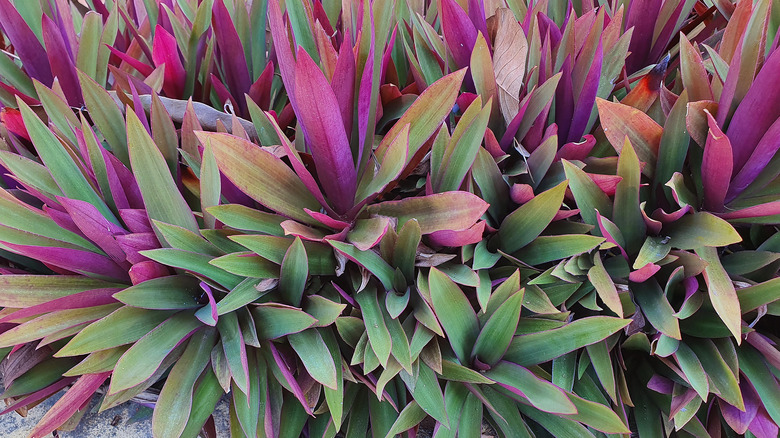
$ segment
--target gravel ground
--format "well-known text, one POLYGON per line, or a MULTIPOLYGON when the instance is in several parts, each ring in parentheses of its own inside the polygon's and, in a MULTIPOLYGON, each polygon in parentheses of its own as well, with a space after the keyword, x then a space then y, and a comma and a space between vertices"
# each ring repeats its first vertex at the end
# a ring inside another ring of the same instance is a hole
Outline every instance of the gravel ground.
MULTIPOLYGON (((90 411, 86 413, 75 430, 68 432, 58 432, 58 436, 62 438, 151 438, 151 417, 147 415, 144 419, 144 408, 134 403, 127 403, 97 414, 96 399, 90 407, 90 411)), ((56 401, 62 393, 52 397, 29 411, 26 418, 16 413, 10 413, 0 417, 0 437, 7 438, 25 438, 47 411, 56 401)), ((217 407, 215 418, 219 438, 229 437, 228 404, 223 400, 217 407)))

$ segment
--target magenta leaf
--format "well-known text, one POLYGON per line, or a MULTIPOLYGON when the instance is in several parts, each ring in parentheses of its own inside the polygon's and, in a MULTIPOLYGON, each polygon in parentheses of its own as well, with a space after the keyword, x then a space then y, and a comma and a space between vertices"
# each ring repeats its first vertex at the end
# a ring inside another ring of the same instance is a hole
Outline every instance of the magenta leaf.
POLYGON ((295 88, 300 111, 296 113, 311 151, 324 190, 336 212, 342 214, 347 212, 353 205, 357 183, 357 175, 348 138, 343 128, 343 123, 338 102, 329 83, 318 67, 305 50, 299 48, 296 67, 295 88))

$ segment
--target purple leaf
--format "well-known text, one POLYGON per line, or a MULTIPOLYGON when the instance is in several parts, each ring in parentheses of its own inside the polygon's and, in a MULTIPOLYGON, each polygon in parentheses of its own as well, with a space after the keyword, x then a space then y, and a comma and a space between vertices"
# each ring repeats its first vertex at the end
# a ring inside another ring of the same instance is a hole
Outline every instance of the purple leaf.
POLYGON ((158 25, 154 34, 152 60, 157 68, 165 64, 163 89, 168 96, 174 98, 182 97, 184 85, 186 79, 186 74, 180 58, 176 38, 162 27, 158 25))
POLYGON ((0 413, 0 415, 4 415, 17 409, 34 404, 37 402, 44 400, 69 385, 76 380, 76 377, 67 377, 59 380, 57 382, 42 389, 26 396, 13 403, 0 413))
POLYGON ((151 231, 147 232, 135 233, 116 236, 116 241, 119 246, 126 255, 127 261, 134 264, 150 259, 140 254, 140 251, 142 251, 159 248, 161 247, 155 234, 151 231))
POLYGON ((765 203, 737 210, 725 212, 718 215, 720 217, 727 220, 746 219, 766 216, 779 215, 780 213, 780 201, 774 201, 765 203))
POLYGON ((278 0, 271 0, 268 4, 268 18, 269 26, 272 36, 274 50, 285 90, 286 90, 291 104, 294 110, 297 110, 297 103, 295 89, 295 80, 296 62, 290 44, 287 31, 278 0))
POLYGON ((485 221, 480 221, 465 230, 452 231, 454 230, 443 230, 432 233, 429 236, 430 243, 437 246, 450 247, 454 247, 456 248, 480 242, 482 238, 486 225, 485 221))
POLYGON ((58 197, 57 200, 63 205, 74 222, 85 236, 99 246, 110 257, 116 262, 122 266, 126 258, 124 252, 114 238, 115 235, 127 234, 125 230, 105 219, 93 205, 87 202, 68 198, 58 197))
POLYGON ((759 410, 750 425, 749 430, 758 438, 774 438, 778 436, 778 427, 769 415, 765 408, 761 407, 759 410))
POLYGON ((0 319, 0 323, 7 322, 38 315, 59 310, 73 309, 99 306, 117 302, 113 295, 122 289, 119 288, 107 288, 103 289, 95 289, 69 295, 40 304, 15 311, 0 319))
POLYGON ((653 263, 648 263, 639 269, 631 272, 629 275, 629 281, 636 283, 641 283, 647 280, 652 277, 660 270, 661 266, 657 265, 653 263))
POLYGON ((154 67, 142 62, 119 50, 112 46, 106 44, 105 46, 116 56, 138 71, 142 76, 146 77, 150 75, 154 71, 154 67))
POLYGON ((127 271, 123 268, 107 257, 91 252, 67 248, 55 247, 45 247, 25 245, 21 245, 4 242, 4 244, 14 252, 66 270, 86 275, 93 275, 110 279, 125 281, 129 279, 127 271))
POLYGON ((83 99, 75 65, 71 56, 69 47, 64 40, 56 25, 47 15, 43 15, 42 22, 42 33, 46 47, 46 51, 53 75, 57 77, 62 88, 62 90, 70 106, 79 107, 83 104, 83 99))
POLYGON ((311 151, 322 185, 336 212, 342 214, 348 211, 353 206, 356 189, 357 176, 348 139, 344 130, 338 102, 329 83, 316 64, 303 48, 299 48, 296 69, 295 91, 299 106, 303 110, 296 113, 311 151))
POLYGON ((561 68, 562 76, 556 91, 556 97, 555 118, 558 122, 559 126, 559 142, 566 140, 569 136, 569 132, 574 116, 574 105, 575 107, 572 73, 572 63, 571 58, 567 56, 561 68))
POLYGON ((274 76, 274 62, 269 62, 266 67, 256 81, 251 85, 248 93, 250 97, 259 107, 265 111, 270 110, 271 98, 271 89, 274 76))
POLYGON ((767 166, 780 148, 780 118, 778 118, 766 132, 761 139, 751 154, 748 160, 730 184, 728 193, 726 197, 727 202, 732 200, 745 190, 767 166))
POLYGON ((626 13, 627 18, 624 28, 627 29, 634 28, 632 37, 628 49, 630 53, 626 60, 626 69, 628 74, 632 74, 654 60, 648 61, 655 26, 661 5, 661 0, 636 0, 629 3, 626 13))
POLYGON ((53 77, 44 47, 40 43, 36 36, 18 12, 15 6, 8 0, 0 0, 0 25, 5 35, 14 47, 16 54, 21 60, 25 70, 31 78, 38 80, 48 87, 52 87, 53 77))
POLYGON ((485 7, 484 0, 468 0, 468 14, 476 29, 485 37, 488 47, 492 52, 492 47, 488 32, 485 14, 485 7))
POLYGON ((733 406, 722 400, 719 400, 720 409, 724 419, 729 426, 736 432, 741 435, 745 434, 757 414, 758 410, 761 405, 761 401, 758 395, 747 380, 740 380, 740 387, 745 407, 744 412, 738 408, 733 406))
POLYGON ((468 67, 470 63, 471 53, 477 38, 477 30, 467 14, 455 0, 441 0, 440 4, 441 18, 441 25, 445 40, 458 68, 468 67))
MULTIPOLYGON (((726 132, 732 143, 734 156, 734 170, 741 171, 763 136, 780 117, 780 83, 777 79, 777 73, 780 69, 780 51, 775 50, 769 57, 757 75, 747 93, 732 117, 726 132)), ((728 107, 723 107, 722 111, 727 111, 728 107)), ((733 75, 729 74, 729 78, 733 75)))
MULTIPOLYGON (((362 164, 364 161, 364 151, 371 109, 371 101, 374 88, 373 82, 375 37, 372 31, 370 42, 370 46, 369 51, 363 71, 360 84, 358 99, 358 129, 359 143, 357 163, 362 164)), ((373 30, 373 14, 371 14, 372 26, 373 30)), ((373 145, 368 146, 373 148, 373 145)))
POLYGON ((573 117, 568 132, 567 142, 573 142, 581 140, 584 134, 594 106, 597 93, 602 69, 603 54, 602 42, 600 38, 593 58, 591 66, 577 97, 573 112, 573 117))
MULTIPOLYGON (((207 325, 211 326, 215 326, 218 320, 218 315, 215 298, 214 297, 211 289, 208 284, 204 282, 200 282, 199 284, 201 288, 207 295, 209 304, 208 305, 210 309, 210 320, 202 318, 197 312, 195 315, 200 321, 207 325)), ((246 364, 245 363, 246 359, 245 354, 242 358, 242 363, 246 364)), ((241 343, 243 346, 243 338, 241 343)))
POLYGON ((153 231, 145 209, 121 209, 119 212, 120 217, 127 227, 127 229, 134 233, 144 233, 153 231))
POLYGON ((355 84, 355 62, 354 53, 349 43, 351 39, 347 29, 339 54, 334 71, 331 86, 338 102, 345 131, 349 135, 352 131, 355 84))
POLYGON ((212 21, 223 69, 225 81, 233 95, 237 98, 241 114, 246 113, 247 109, 244 94, 249 92, 251 81, 242 43, 223 0, 219 0, 214 3, 212 21))
POLYGON ((165 277, 171 274, 170 270, 165 266, 157 262, 150 260, 146 260, 133 265, 128 272, 133 286, 155 278, 165 277))
POLYGON ((715 212, 722 211, 733 169, 733 163, 732 146, 727 136, 723 133, 715 120, 709 112, 705 110, 707 114, 709 128, 709 132, 704 150, 701 173, 704 196, 704 209, 715 212))
POLYGON ((30 438, 42 438, 50 434, 69 419, 90 400, 95 393, 107 378, 111 375, 111 371, 95 374, 86 374, 81 376, 76 382, 52 407, 44 416, 29 435, 30 438))
POLYGON ((299 401, 304 409, 309 415, 313 415, 313 413, 300 386, 296 380, 279 352, 273 344, 274 343, 268 343, 274 360, 281 371, 286 381, 290 387, 294 395, 299 401))
POLYGON ((565 159, 569 161, 577 160, 581 161, 588 157, 591 151, 596 144, 596 140, 594 136, 589 134, 585 134, 581 142, 575 141, 564 144, 558 151, 554 160, 554 162, 560 161, 561 159, 565 159))

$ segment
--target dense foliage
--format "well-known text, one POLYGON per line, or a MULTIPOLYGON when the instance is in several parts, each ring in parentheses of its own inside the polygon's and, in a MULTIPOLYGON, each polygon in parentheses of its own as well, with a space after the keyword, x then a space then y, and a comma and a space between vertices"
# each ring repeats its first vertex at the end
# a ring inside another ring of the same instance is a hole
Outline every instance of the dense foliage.
POLYGON ((709 436, 777 437, 780 420, 780 278, 780 40, 779 0, 582 0, 439 0, 435 1, 345 0, 0 0, 0 262, 0 352, 6 412, 24 410, 66 389, 30 435, 38 438, 76 425, 95 397, 103 410, 131 400, 154 408, 155 437, 216 436, 211 412, 227 393, 232 437, 414 437, 422 427, 437 437, 478 437, 485 421, 502 437, 709 436))

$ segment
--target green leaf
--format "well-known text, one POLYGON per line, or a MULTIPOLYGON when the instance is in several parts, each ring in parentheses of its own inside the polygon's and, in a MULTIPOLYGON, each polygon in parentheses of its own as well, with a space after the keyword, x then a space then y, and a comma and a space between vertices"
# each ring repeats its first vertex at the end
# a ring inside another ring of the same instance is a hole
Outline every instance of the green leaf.
POLYGON ((0 160, 5 168, 21 181, 44 194, 53 198, 57 196, 63 196, 63 192, 57 184, 48 169, 44 165, 18 154, 9 152, 4 150, 0 150, 0 160))
MULTIPOLYGON (((179 191, 161 153, 135 113, 131 111, 127 117, 127 135, 133 171, 143 198, 150 219, 181 227, 194 233, 198 233, 198 224, 189 207, 179 191)), ((161 241, 165 241, 165 237, 153 221, 153 226, 158 237, 161 241)))
POLYGON ((243 278, 225 271, 208 263, 214 258, 203 254, 168 248, 160 248, 151 250, 139 251, 142 255, 165 265, 190 271, 204 276, 219 283, 225 287, 231 289, 241 282, 243 278))
POLYGON ((469 368, 445 359, 446 360, 442 360, 442 370, 441 377, 446 380, 469 383, 484 384, 491 384, 494 382, 482 374, 469 368))
POLYGON ((87 180, 82 169, 74 161, 69 152, 56 136, 49 130, 30 108, 27 104, 20 100, 20 110, 27 130, 39 156, 66 197, 89 202, 108 220, 118 225, 119 222, 102 199, 96 192, 94 187, 87 180))
POLYGON ((578 411, 564 391, 546 380, 541 379, 525 368, 510 362, 501 361, 485 373, 487 377, 501 384, 512 392, 520 392, 533 406, 542 411, 559 414, 573 414, 578 411))
POLYGON ((3 399, 14 398, 36 392, 60 380, 65 372, 75 364, 77 359, 70 358, 60 359, 46 360, 37 364, 26 370, 23 374, 16 377, 13 381, 2 393, 3 399))
POLYGON ((588 279, 595 288, 598 295, 611 311, 615 312, 619 318, 623 318, 623 308, 616 287, 609 274, 606 270, 602 261, 600 253, 596 253, 593 258, 594 265, 588 270, 588 279))
POLYGON ((648 236, 647 237, 640 249, 633 265, 633 269, 639 269, 650 263, 655 263, 661 260, 668 255, 671 249, 671 244, 662 237, 648 236))
POLYGON ((238 317, 236 312, 231 312, 223 315, 216 322, 219 335, 227 365, 236 387, 245 395, 249 394, 250 388, 249 371, 247 363, 247 351, 245 341, 241 333, 238 317))
POLYGON ((265 290, 259 290, 257 287, 261 280, 254 278, 247 278, 234 288, 223 298, 217 304, 217 311, 218 315, 222 315, 234 311, 251 303, 270 292, 270 288, 262 288, 265 290))
POLYGON ((115 394, 120 391, 133 387, 143 382, 154 374, 165 358, 169 354, 201 324, 191 313, 182 312, 173 316, 158 326, 135 343, 118 361, 113 373, 109 389, 109 394, 115 394))
POLYGON ((742 323, 740 307, 740 302, 738 298, 737 293, 731 280, 721 264, 717 249, 712 247, 696 248, 696 253, 707 265, 703 273, 706 284, 707 283, 710 300, 717 314, 729 329, 736 340, 737 344, 740 344, 742 337, 742 323))
POLYGON ((744 403, 738 382, 737 377, 728 365, 711 339, 701 339, 699 340, 693 340, 687 343, 698 359, 705 370, 712 392, 716 393, 725 401, 741 410, 744 410, 744 403))
MULTIPOLYGON (((277 264, 281 265, 286 254, 295 239, 288 237, 284 237, 257 235, 236 235, 229 238, 254 252, 260 256, 277 264)), ((336 268, 336 261, 332 249, 329 245, 317 242, 307 241, 303 241, 303 243, 309 264, 308 270, 310 275, 314 276, 321 275, 332 275, 336 268)))
POLYGON ((675 315, 675 311, 669 303, 657 281, 652 278, 647 281, 642 283, 632 283, 633 295, 635 299, 650 323, 659 331, 669 337, 674 339, 681 340, 679 321, 675 315))
POLYGON ((294 307, 276 303, 267 303, 252 307, 251 311, 256 323, 259 337, 264 340, 276 339, 291 334, 300 332, 316 324, 317 320, 310 315, 294 307))
POLYGON ((461 69, 442 78, 432 84, 416 99, 412 105, 387 133, 376 151, 376 155, 383 160, 391 143, 408 124, 409 128, 409 145, 406 164, 408 164, 425 142, 433 135, 450 112, 456 100, 460 86, 467 70, 461 69))
POLYGON ((295 239, 288 249, 282 262, 281 267, 279 286, 279 292, 288 302, 294 306, 300 306, 308 274, 308 263, 306 251, 300 238, 295 236, 295 239))
POLYGON ((202 292, 199 286, 199 280, 190 276, 176 275, 148 280, 112 295, 119 301, 130 306, 147 309, 185 309, 199 307, 198 299, 202 292))
POLYGON ((401 173, 407 160, 408 147, 409 143, 409 131, 408 125, 398 133, 396 138, 391 142, 381 164, 376 172, 367 172, 363 174, 357 189, 355 200, 359 202, 369 198, 371 195, 381 193, 387 185, 396 180, 401 173))
POLYGON ((412 400, 401 412, 385 438, 392 438, 400 433, 410 429, 419 424, 424 419, 427 417, 427 413, 422 409, 416 401, 412 400))
POLYGON ((206 208, 206 212, 212 215, 226 226, 240 230, 261 232, 275 236, 284 236, 284 231, 279 224, 288 219, 285 217, 253 209, 240 204, 226 204, 224 205, 217 205, 206 208))
POLYGON ((569 398, 577 409, 577 413, 567 417, 578 421, 592 428, 607 434, 627 434, 631 432, 628 427, 614 411, 605 405, 581 398, 575 394, 569 394, 569 398))
POLYGON ((598 228, 596 210, 604 217, 612 217, 612 204, 609 198, 587 174, 575 165, 566 160, 562 160, 564 171, 578 208, 580 209, 580 214, 585 222, 598 228))
POLYGON ((305 208, 315 211, 320 211, 320 205, 296 174, 280 159, 260 147, 240 138, 220 133, 197 132, 197 137, 205 144, 210 143, 221 172, 242 191, 266 207, 278 213, 306 224, 314 225, 318 222, 305 212, 305 208))
POLYGON ((444 192, 459 189, 475 159, 485 133, 489 118, 492 105, 492 99, 488 99, 483 109, 482 104, 482 98, 478 96, 469 106, 459 120, 447 144, 439 163, 431 162, 432 184, 436 192, 444 192))
POLYGON ((492 365, 500 360, 508 348, 518 324, 524 296, 524 289, 520 289, 502 303, 492 314, 485 324, 476 340, 473 348, 472 357, 475 357, 486 364, 492 365))
POLYGON ((83 19, 81 32, 79 40, 76 64, 77 68, 96 81, 100 80, 97 76, 98 58, 98 54, 101 48, 101 35, 103 28, 102 16, 98 13, 94 11, 89 11, 84 15, 83 19))
POLYGON ((104 88, 83 72, 79 72, 79 77, 86 106, 92 119, 111 147, 111 151, 126 167, 130 168, 127 131, 125 129, 125 120, 120 109, 112 98, 104 88))
POLYGON ((564 181, 552 188, 536 196, 513 212, 504 219, 499 230, 500 246, 504 252, 513 253, 527 245, 539 236, 550 223, 560 207, 567 188, 568 182, 564 181))
POLYGON ((707 246, 712 247, 718 247, 727 246, 741 241, 742 239, 735 229, 726 221, 706 212, 698 212, 693 214, 684 216, 676 221, 669 224, 663 228, 662 232, 670 237, 669 243, 672 247, 686 250, 698 248, 707 246))
POLYGON ((229 254, 212 259, 208 263, 229 273, 244 277, 263 278, 278 278, 280 273, 279 265, 267 260, 248 251, 242 251, 229 254))
POLYGON ((751 347, 738 349, 740 369, 747 377, 757 392, 762 403, 767 412, 775 423, 780 423, 780 386, 762 357, 761 354, 751 347))
POLYGON ((190 415, 185 428, 181 436, 186 437, 193 437, 197 435, 213 412, 217 404, 224 393, 215 375, 211 370, 207 368, 200 380, 199 384, 194 390, 192 398, 192 406, 190 411, 190 415))
POLYGON ((537 265, 577 255, 591 250, 605 241, 604 238, 588 235, 573 234, 569 235, 541 236, 516 253, 515 257, 530 265, 537 265))
POLYGON ((479 324, 475 313, 464 293, 449 277, 436 268, 431 268, 429 275, 429 283, 432 306, 441 324, 449 338, 453 350, 462 364, 470 364, 472 348, 479 334, 479 324))
POLYGON ((612 218, 614 223, 622 232, 625 242, 625 249, 633 255, 646 235, 646 225, 642 216, 640 205, 640 185, 641 181, 640 162, 630 142, 627 138, 618 160, 617 175, 622 178, 616 187, 612 218))
POLYGON ((680 343, 674 354, 680 367, 684 374, 687 381, 702 399, 706 400, 709 392, 709 383, 706 372, 695 353, 684 343, 680 343))
POLYGON ((121 346, 93 352, 92 352, 77 365, 61 375, 64 376, 79 376, 85 374, 94 374, 113 370, 118 360, 127 350, 129 346, 121 346))
MULTIPOLYGON (((133 171, 143 198, 146 209, 150 219, 181 227, 197 234, 198 226, 192 212, 179 191, 160 151, 134 112, 129 112, 127 119, 127 129, 129 153, 133 171)), ((155 226, 156 232, 161 241, 165 239, 155 226)))
POLYGON ((566 416, 559 416, 541 411, 529 406, 520 403, 516 405, 524 415, 540 425, 556 438, 595 438, 595 436, 585 427, 578 422, 571 419, 566 416))
POLYGON ((329 239, 328 243, 341 253, 351 260, 359 264, 373 274, 382 284, 385 289, 389 291, 394 289, 393 284, 393 280, 395 273, 394 269, 383 259, 376 252, 370 251, 361 251, 353 245, 329 239))
POLYGON ((193 399, 194 387, 197 379, 209 363, 211 350, 216 338, 214 330, 202 330, 190 339, 181 357, 172 368, 159 395, 152 420, 152 428, 155 435, 162 436, 179 436, 184 431, 193 407, 193 399))
POLYGON ((79 125, 79 120, 65 100, 52 90, 36 80, 34 83, 36 91, 50 121, 55 126, 57 134, 65 136, 68 141, 72 144, 77 144, 77 139, 72 128, 79 125))
POLYGON ((91 324, 83 329, 61 349, 54 355, 58 357, 83 355, 96 351, 104 350, 135 342, 160 324, 173 314, 169 311, 154 311, 126 306, 120 308, 103 318, 91 324))
POLYGON ((392 347, 392 341, 390 333, 384 321, 383 313, 377 300, 377 292, 376 287, 370 283, 364 290, 354 295, 355 300, 360 307, 371 347, 382 365, 386 366, 392 347))
POLYGON ((73 244, 96 253, 102 252, 93 243, 73 232, 61 227, 48 216, 42 212, 31 207, 23 203, 9 192, 4 189, 0 188, 0 208, 4 212, 0 218, 0 224, 13 228, 25 231, 53 239, 73 244))
POLYGON ((449 424, 448 413, 445 409, 446 405, 438 380, 433 370, 424 363, 419 363, 419 372, 416 383, 412 392, 414 399, 419 403, 421 408, 432 417, 441 423, 445 425, 449 424))
POLYGON ((55 334, 61 331, 100 319, 117 309, 118 303, 98 306, 60 310, 53 311, 37 317, 7 330, 0 334, 0 348, 23 344, 55 334))
POLYGON ((780 278, 773 278, 773 279, 751 286, 744 288, 738 290, 737 296, 739 300, 739 306, 743 314, 759 308, 761 306, 777 301, 780 297, 780 278))
POLYGON ((513 362, 523 366, 528 366, 546 362, 567 353, 602 340, 617 332, 629 324, 631 320, 601 316, 579 319, 559 328, 515 337, 512 342, 505 356, 505 360, 513 362), (552 338, 556 342, 550 342, 552 338))
POLYGON ((332 356, 320 334, 316 329, 310 329, 294 334, 289 335, 287 339, 289 340, 291 346, 295 351, 309 374, 312 378, 327 387, 334 390, 338 389, 338 382, 336 368, 332 356))

